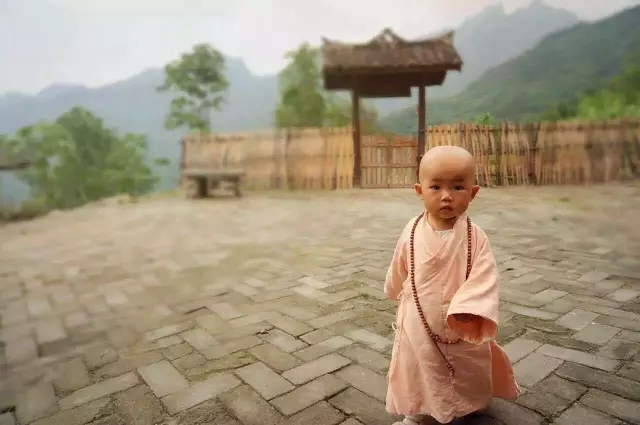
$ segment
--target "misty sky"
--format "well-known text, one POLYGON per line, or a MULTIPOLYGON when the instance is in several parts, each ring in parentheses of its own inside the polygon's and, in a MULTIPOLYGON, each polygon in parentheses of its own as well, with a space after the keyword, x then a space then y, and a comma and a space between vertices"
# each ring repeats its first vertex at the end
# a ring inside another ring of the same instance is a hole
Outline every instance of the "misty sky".
MULTIPOLYGON (((465 19, 499 0, 0 0, 0 24, 3 34, 0 40, 2 63, 0 70, 0 92, 15 91, 34 93, 56 81, 96 86, 129 77, 149 67, 159 67, 200 42, 209 42, 229 56, 242 57, 252 71, 260 74, 277 72, 283 65, 283 54, 303 41, 318 42, 322 36, 348 41, 364 41, 375 35, 385 26, 391 27, 401 35, 410 38, 457 26, 465 19)), ((637 4, 640 0, 545 0, 548 4, 570 10, 585 20, 599 19, 630 5, 637 4)), ((506 10, 510 11, 528 5, 532 0, 503 0, 506 10)))

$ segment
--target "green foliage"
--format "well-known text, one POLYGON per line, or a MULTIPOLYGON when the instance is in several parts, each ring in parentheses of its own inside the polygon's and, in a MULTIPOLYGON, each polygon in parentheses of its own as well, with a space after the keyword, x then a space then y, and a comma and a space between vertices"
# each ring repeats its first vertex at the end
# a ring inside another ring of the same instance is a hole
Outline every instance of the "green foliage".
POLYGON ((207 131, 211 129, 211 112, 220 110, 225 99, 224 92, 229 88, 229 83, 225 74, 225 63, 224 56, 217 50, 207 44, 199 44, 194 46, 192 52, 182 54, 179 60, 175 60, 165 66, 165 83, 156 89, 161 92, 170 91, 178 92, 171 102, 170 109, 165 122, 165 127, 170 130, 185 126, 190 130, 207 131))
MULTIPOLYGON (((351 124, 352 107, 350 101, 329 93, 323 88, 322 75, 319 58, 319 49, 312 47, 307 43, 303 43, 295 50, 286 53, 285 58, 289 61, 279 75, 280 99, 275 112, 275 125, 279 128, 296 128, 329 126, 334 127, 342 127, 351 124)), ((360 112, 361 124, 363 131, 375 131, 378 127, 379 118, 376 108, 361 103, 360 112)))
POLYGON ((477 116, 476 117, 473 121, 475 124, 486 125, 491 125, 495 123, 495 119, 491 113, 485 113, 477 116))
MULTIPOLYGON (((552 114, 558 116, 571 115, 578 105, 570 105, 571 100, 590 90, 597 90, 612 77, 620 73, 628 56, 640 53, 640 33, 637 29, 637 24, 640 20, 640 5, 598 22, 579 24, 571 28, 554 33, 543 40, 534 48, 516 58, 489 70, 459 94, 445 99, 437 99, 428 103, 428 114, 429 124, 451 123, 472 120, 482 113, 491 113, 496 120, 526 121, 537 119, 555 105, 558 110, 552 114)), ((411 133, 416 132, 417 122, 413 107, 391 114, 383 120, 383 127, 396 132, 411 133)))
MULTIPOLYGON (((4 137, 3 142, 13 152, 28 157, 33 161, 33 165, 18 174, 19 178, 29 185, 33 199, 23 207, 31 211, 39 211, 47 209, 60 209, 76 207, 88 202, 119 194, 128 194, 134 196, 140 196, 152 190, 158 181, 145 161, 148 146, 146 138, 142 135, 130 134, 119 137, 111 130, 104 127, 102 120, 81 107, 75 107, 58 117, 54 123, 43 122, 22 128, 13 137, 4 137)), ((166 163, 166 160, 158 159, 159 164, 166 163)))
POLYGON ((589 92, 568 102, 559 105, 543 114, 542 119, 557 120, 580 118, 580 119, 609 119, 635 117, 640 117, 640 55, 632 57, 626 61, 626 65, 621 73, 612 79, 599 90, 589 92))

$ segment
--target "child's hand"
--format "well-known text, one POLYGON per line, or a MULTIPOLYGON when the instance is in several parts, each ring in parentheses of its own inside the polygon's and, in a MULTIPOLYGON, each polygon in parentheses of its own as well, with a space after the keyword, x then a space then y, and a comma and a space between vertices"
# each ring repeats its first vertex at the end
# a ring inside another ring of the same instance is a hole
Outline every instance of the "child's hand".
POLYGON ((454 316, 457 321, 464 323, 468 323, 472 321, 473 319, 473 315, 469 314, 455 314, 454 316))

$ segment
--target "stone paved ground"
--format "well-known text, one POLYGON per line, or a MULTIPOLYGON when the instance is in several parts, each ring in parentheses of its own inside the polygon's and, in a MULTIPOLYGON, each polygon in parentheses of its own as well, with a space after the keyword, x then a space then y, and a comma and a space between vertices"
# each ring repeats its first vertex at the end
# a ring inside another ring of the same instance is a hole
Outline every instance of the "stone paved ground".
MULTIPOLYGON (((385 300, 380 288, 399 231, 420 206, 407 190, 330 193, 251 195, 245 198, 196 201, 165 199, 122 205, 95 205, 29 222, 0 227, 0 425, 21 424, 54 425, 178 424, 253 425, 288 424, 343 425, 387 425, 393 420, 384 411, 385 376, 393 335, 394 303, 385 300)), ((640 231, 638 225, 640 185, 585 188, 521 188, 484 190, 472 210, 472 216, 489 234, 502 273, 501 342, 506 346, 525 394, 515 403, 496 401, 486 414, 459 423, 482 425, 587 424, 640 424, 640 231)))

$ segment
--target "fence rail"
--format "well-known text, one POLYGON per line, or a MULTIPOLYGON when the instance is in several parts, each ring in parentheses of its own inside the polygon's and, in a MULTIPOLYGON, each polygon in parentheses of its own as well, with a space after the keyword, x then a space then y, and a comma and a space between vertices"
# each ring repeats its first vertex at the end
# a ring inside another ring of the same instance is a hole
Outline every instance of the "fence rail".
MULTIPOLYGON (((640 120, 612 120, 596 122, 544 122, 529 124, 502 123, 494 126, 463 123, 454 125, 430 126, 427 132, 427 149, 440 145, 455 145, 467 148, 478 160, 476 176, 479 184, 485 186, 573 184, 603 183, 640 177, 640 120)), ((189 135, 182 140, 182 169, 201 167, 224 168, 243 168, 246 173, 246 186, 258 189, 348 189, 353 187, 353 172, 354 156, 351 128, 310 128, 290 131, 264 131, 231 134, 189 135)), ((362 136, 361 150, 363 187, 410 187, 416 174, 417 143, 414 136, 373 134, 362 136)))

